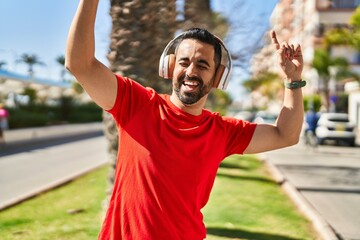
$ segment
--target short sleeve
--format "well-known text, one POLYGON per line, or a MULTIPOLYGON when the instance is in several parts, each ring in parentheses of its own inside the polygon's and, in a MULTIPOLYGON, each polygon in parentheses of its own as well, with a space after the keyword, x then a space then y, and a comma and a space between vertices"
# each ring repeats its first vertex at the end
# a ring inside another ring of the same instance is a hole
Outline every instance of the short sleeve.
POLYGON ((228 156, 234 154, 243 154, 250 142, 254 133, 257 124, 242 120, 230 118, 223 118, 226 123, 226 130, 227 134, 226 143, 226 156, 228 156))
POLYGON ((114 105, 108 112, 113 115, 114 119, 118 124, 123 126, 129 122, 134 115, 147 103, 148 103, 151 98, 155 92, 153 89, 147 88, 144 87, 135 81, 131 79, 117 75, 115 75, 117 79, 117 95, 116 100, 114 105))

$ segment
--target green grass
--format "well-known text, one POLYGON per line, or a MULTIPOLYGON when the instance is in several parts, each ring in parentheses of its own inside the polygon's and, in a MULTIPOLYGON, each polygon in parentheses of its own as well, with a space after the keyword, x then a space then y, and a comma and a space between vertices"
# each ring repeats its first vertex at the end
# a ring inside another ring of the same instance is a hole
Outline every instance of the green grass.
POLYGON ((298 212, 296 208, 279 186, 272 179, 267 172, 263 164, 253 156, 231 156, 223 161, 218 172, 218 174, 209 202, 203 211, 208 232, 207 240, 234 239, 278 240, 303 239, 316 239, 316 236, 309 222, 298 212))
POLYGON ((101 202, 105 199, 107 184, 107 167, 102 167, 64 186, 58 188, 22 203, 16 206, 0 212, 0 239, 5 240, 45 240, 49 239, 66 240, 83 240, 96 239, 99 232, 102 219, 102 211, 101 202), (67 213, 72 210, 78 210, 78 213, 72 214, 67 213))
MULTIPOLYGON (((316 239, 310 223, 299 214, 292 203, 277 184, 272 181, 262 163, 252 156, 234 156, 225 160, 221 165, 209 203, 203 211, 208 232, 208 240, 235 239, 278 240, 305 239, 316 239)), ((96 239, 99 231, 103 214, 101 205, 105 197, 107 173, 107 168, 103 167, 68 184, 29 200, 16 206, 0 212, 0 234, 2 240, 41 240, 50 239, 83 240, 96 239), (74 214, 67 213, 72 209, 80 209, 80 213, 74 214)))

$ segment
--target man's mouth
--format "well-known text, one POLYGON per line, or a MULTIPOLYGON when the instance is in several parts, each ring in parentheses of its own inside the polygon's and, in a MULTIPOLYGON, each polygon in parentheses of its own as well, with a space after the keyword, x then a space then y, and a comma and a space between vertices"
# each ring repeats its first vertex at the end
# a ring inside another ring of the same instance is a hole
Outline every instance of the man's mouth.
POLYGON ((197 89, 197 87, 201 84, 198 81, 184 80, 182 85, 186 88, 183 89, 186 91, 193 91, 197 89))

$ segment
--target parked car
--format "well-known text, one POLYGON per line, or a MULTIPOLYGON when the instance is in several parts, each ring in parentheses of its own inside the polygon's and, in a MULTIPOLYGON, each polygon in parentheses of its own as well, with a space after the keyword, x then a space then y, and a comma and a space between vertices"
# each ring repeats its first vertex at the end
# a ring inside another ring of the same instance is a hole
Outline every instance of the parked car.
POLYGON ((256 115, 252 112, 248 111, 241 111, 237 113, 234 116, 234 118, 243 120, 251 122, 253 121, 255 116, 253 115, 256 115))
POLYGON ((279 115, 271 112, 264 111, 260 111, 256 113, 255 117, 253 122, 258 123, 274 124, 275 123, 278 116, 279 115))
POLYGON ((353 147, 355 144, 356 133, 355 132, 355 124, 349 121, 348 115, 344 113, 322 113, 319 119, 318 124, 315 132, 318 139, 318 144, 324 144, 328 140, 334 140, 338 143, 342 142, 346 142, 353 147))

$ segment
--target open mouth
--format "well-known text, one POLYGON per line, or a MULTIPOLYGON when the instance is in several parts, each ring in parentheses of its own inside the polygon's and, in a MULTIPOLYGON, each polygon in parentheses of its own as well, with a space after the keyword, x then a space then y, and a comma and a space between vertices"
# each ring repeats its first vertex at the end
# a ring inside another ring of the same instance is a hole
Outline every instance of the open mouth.
POLYGON ((183 82, 183 86, 186 88, 183 90, 188 91, 193 91, 197 89, 197 87, 201 84, 197 81, 184 80, 183 82))

